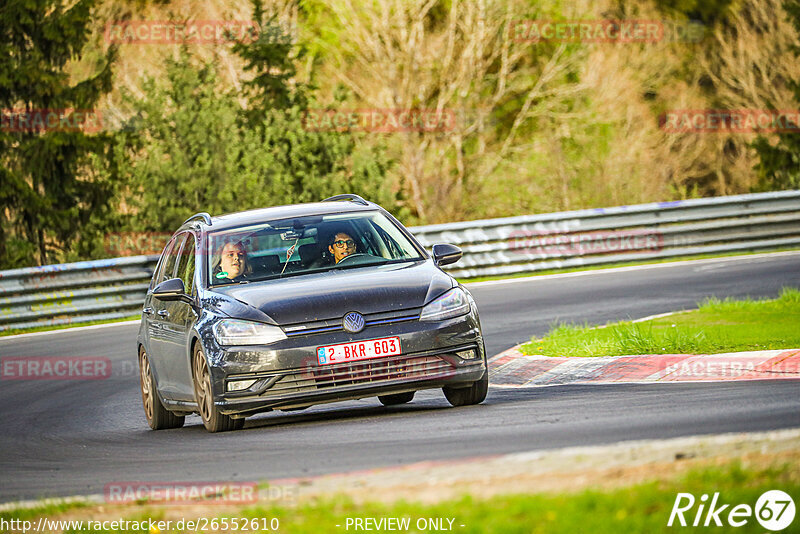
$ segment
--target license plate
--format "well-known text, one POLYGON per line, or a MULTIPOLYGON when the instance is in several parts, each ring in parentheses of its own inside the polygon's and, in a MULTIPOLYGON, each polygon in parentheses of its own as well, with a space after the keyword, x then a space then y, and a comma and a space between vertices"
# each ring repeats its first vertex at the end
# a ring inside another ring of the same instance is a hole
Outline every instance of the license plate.
POLYGON ((400 340, 399 337, 390 337, 371 340, 340 344, 328 346, 318 347, 317 351, 318 359, 320 365, 332 364, 376 358, 397 355, 401 354, 400 340))

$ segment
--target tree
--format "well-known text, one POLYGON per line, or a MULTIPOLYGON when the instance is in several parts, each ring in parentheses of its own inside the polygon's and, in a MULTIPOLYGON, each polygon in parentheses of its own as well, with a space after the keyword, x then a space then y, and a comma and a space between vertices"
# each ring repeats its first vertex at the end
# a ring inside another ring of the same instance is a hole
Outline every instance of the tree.
POLYGON ((126 224, 130 230, 160 232, 171 231, 197 210, 216 214, 290 203, 316 201, 338 193, 351 192, 364 195, 399 215, 399 196, 384 186, 384 177, 391 163, 379 148, 357 144, 355 135, 348 132, 317 132, 305 127, 304 117, 311 104, 312 89, 294 83, 294 64, 302 49, 277 32, 273 21, 255 4, 255 19, 261 22, 261 36, 253 42, 236 43, 233 48, 242 58, 251 77, 241 94, 219 82, 215 60, 202 61, 191 56, 184 46, 176 58, 166 60, 166 75, 161 79, 148 78, 143 85, 143 97, 135 98, 128 94, 125 99, 133 111, 131 127, 119 132, 114 158, 115 180, 124 185, 121 190, 130 213, 126 224))
MULTIPOLYGON (((111 191, 110 183, 86 169, 90 156, 104 153, 111 141, 106 133, 93 133, 79 125, 83 111, 92 115, 100 97, 111 90, 112 68, 116 52, 110 47, 89 77, 72 84, 67 70, 69 62, 80 58, 93 23, 94 0, 79 0, 75 2, 53 2, 45 0, 5 0, 0 6, 0 105, 4 121, 0 134, 0 267, 17 267, 35 263, 45 264, 53 251, 64 253, 77 237, 83 224, 107 210, 111 191), (21 123, 20 117, 29 120, 56 117, 59 128, 32 127, 33 122, 21 123)), ((90 118, 97 122, 99 114, 90 118)))
MULTIPOLYGON (((779 134, 777 143, 771 143, 767 138, 760 136, 756 139, 753 145, 760 158, 759 163, 755 166, 760 178, 759 190, 783 190, 800 188, 800 131, 800 125, 794 124, 792 128, 796 130, 779 134)), ((800 0, 787 0, 783 5, 794 28, 800 35, 800 0)), ((790 81, 796 103, 800 105, 800 78, 790 81)), ((796 57, 800 57, 800 47, 796 46, 792 48, 796 57)))
POLYGON ((239 162, 242 153, 241 132, 236 121, 239 107, 232 93, 221 90, 213 64, 194 65, 185 47, 176 59, 166 59, 165 84, 153 78, 146 79, 143 84, 143 98, 135 98, 124 92, 124 99, 134 112, 126 127, 117 134, 117 149, 115 153, 117 180, 123 185, 121 192, 129 214, 126 226, 135 231, 171 231, 196 211, 231 211, 248 204, 250 191, 237 182, 239 162))
POLYGON ((556 6, 548 7, 524 0, 444 2, 421 0, 335 0, 322 2, 310 0, 302 4, 310 20, 306 25, 318 35, 321 74, 342 84, 355 97, 352 107, 382 110, 427 110, 447 117, 442 128, 420 129, 395 134, 390 142, 398 161, 398 169, 404 178, 413 216, 422 223, 436 223, 474 217, 474 212, 496 202, 500 187, 483 188, 484 183, 495 178, 498 168, 508 165, 518 154, 530 152, 532 132, 548 129, 552 120, 573 114, 574 102, 587 88, 575 78, 585 52, 579 47, 547 42, 536 46, 515 42, 515 21, 553 19, 556 6))
POLYGON ((256 158, 245 167, 262 180, 273 201, 296 202, 315 201, 330 195, 347 192, 359 194, 380 204, 398 216, 404 213, 401 188, 394 190, 386 185, 386 174, 393 162, 386 157, 384 145, 359 143, 360 135, 349 131, 316 131, 305 124, 305 118, 315 104, 313 87, 297 82, 295 65, 304 57, 305 47, 294 43, 293 36, 278 24, 277 15, 266 12, 260 0, 253 0, 253 17, 260 29, 258 37, 251 42, 238 42, 232 50, 244 60, 243 70, 252 77, 243 85, 249 102, 242 115, 242 124, 252 150, 246 152, 244 159, 256 158))

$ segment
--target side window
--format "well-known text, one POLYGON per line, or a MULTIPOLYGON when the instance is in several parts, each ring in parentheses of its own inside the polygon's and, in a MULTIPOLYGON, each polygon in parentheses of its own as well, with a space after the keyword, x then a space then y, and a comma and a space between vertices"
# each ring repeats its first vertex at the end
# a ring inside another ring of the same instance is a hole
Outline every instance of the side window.
POLYGON ((150 289, 154 288, 162 279, 162 274, 164 270, 164 266, 173 246, 174 246, 175 240, 174 239, 169 241, 164 248, 155 269, 151 282, 150 289))
POLYGON ((388 250, 391 258, 400 258, 407 257, 410 255, 401 249, 398 244, 384 229, 379 226, 375 225, 374 228, 380 236, 384 244, 388 250))
POLYGON ((174 277, 175 268, 182 243, 186 240, 186 234, 182 234, 176 238, 174 244, 165 259, 164 264, 157 283, 160 283, 174 277))
POLYGON ((178 266, 177 275, 183 280, 187 295, 194 295, 195 251, 195 238, 193 234, 189 233, 182 249, 178 266))

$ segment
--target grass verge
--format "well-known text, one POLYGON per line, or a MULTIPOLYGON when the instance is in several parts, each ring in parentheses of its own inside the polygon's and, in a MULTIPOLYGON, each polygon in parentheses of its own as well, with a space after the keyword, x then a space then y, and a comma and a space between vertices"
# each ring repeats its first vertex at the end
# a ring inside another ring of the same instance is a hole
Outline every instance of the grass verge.
MULTIPOLYGON (((335 496, 328 499, 307 501, 296 507, 258 506, 243 508, 221 517, 254 518, 284 533, 317 533, 354 531, 354 518, 366 519, 408 518, 409 529, 400 531, 429 532, 432 519, 451 531, 467 533, 563 533, 590 532, 599 534, 625 532, 632 533, 673 532, 677 527, 666 526, 678 492, 691 493, 697 498, 719 492, 718 505, 730 504, 727 511, 720 516, 724 526, 728 511, 735 505, 745 504, 753 508, 761 494, 769 490, 779 489, 793 496, 800 495, 800 469, 795 461, 775 461, 752 465, 737 459, 698 467, 678 476, 612 489, 588 489, 572 492, 511 495, 480 499, 468 496, 431 504, 407 502, 356 504, 347 497, 335 496), (419 528, 423 521, 427 528, 419 528)), ((123 516, 130 520, 163 519, 163 511, 137 506, 129 508, 123 516)), ((763 528, 752 515, 737 532, 764 532, 763 528)), ((59 512, 51 508, 25 512, 23 517, 30 519, 43 512, 59 512)), ((0 517, 6 521, 22 517, 18 512, 3 512, 0 517)), ((84 515, 84 521, 90 520, 93 509, 89 508, 72 510, 84 515)), ((683 516, 691 523, 697 511, 697 505, 683 516)), ((796 519, 784 532, 797 532, 800 518, 796 519)), ((217 515, 211 506, 205 514, 209 519, 217 515)), ((81 531, 109 532, 92 529, 90 524, 81 531)), ((147 532, 147 530, 127 530, 126 532, 147 532)))
MULTIPOLYGON (((698 496, 719 491, 724 503, 745 503, 754 506, 759 496, 767 490, 780 489, 796 496, 800 487, 797 466, 785 465, 756 470, 747 469, 737 461, 723 466, 691 471, 679 480, 667 483, 656 481, 611 491, 587 490, 578 493, 518 495, 502 496, 480 501, 467 496, 459 500, 423 506, 414 503, 355 505, 346 500, 318 503, 301 508, 294 517, 281 513, 281 530, 288 533, 313 532, 342 532, 347 518, 366 517, 409 517, 413 526, 421 519, 440 518, 453 520, 453 531, 467 533, 562 533, 591 532, 596 534, 625 532, 632 533, 672 532, 676 527, 666 527, 677 492, 688 492, 698 496)), ((762 528, 752 517, 740 532, 763 532, 762 528)), ((274 510, 260 509, 247 512, 258 516, 277 516, 274 510)), ((690 522, 695 514, 688 515, 690 522)))
POLYGON ((698 310, 683 312, 665 317, 636 323, 628 321, 610 324, 603 328, 563 324, 555 327, 541 339, 536 338, 521 347, 522 353, 574 357, 649 354, 707 354, 754 350, 764 350, 800 347, 800 290, 785 287, 779 298, 771 300, 727 300, 710 299, 701 303, 698 310))

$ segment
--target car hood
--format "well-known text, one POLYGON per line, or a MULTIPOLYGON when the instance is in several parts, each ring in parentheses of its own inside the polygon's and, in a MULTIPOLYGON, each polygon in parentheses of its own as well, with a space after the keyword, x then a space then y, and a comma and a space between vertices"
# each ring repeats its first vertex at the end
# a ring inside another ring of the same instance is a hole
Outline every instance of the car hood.
POLYGON ((215 308, 233 317, 271 322, 282 325, 340 318, 351 311, 369 314, 421 307, 454 286, 454 280, 435 266, 432 260, 378 266, 340 269, 294 277, 213 288, 211 300, 215 308))

